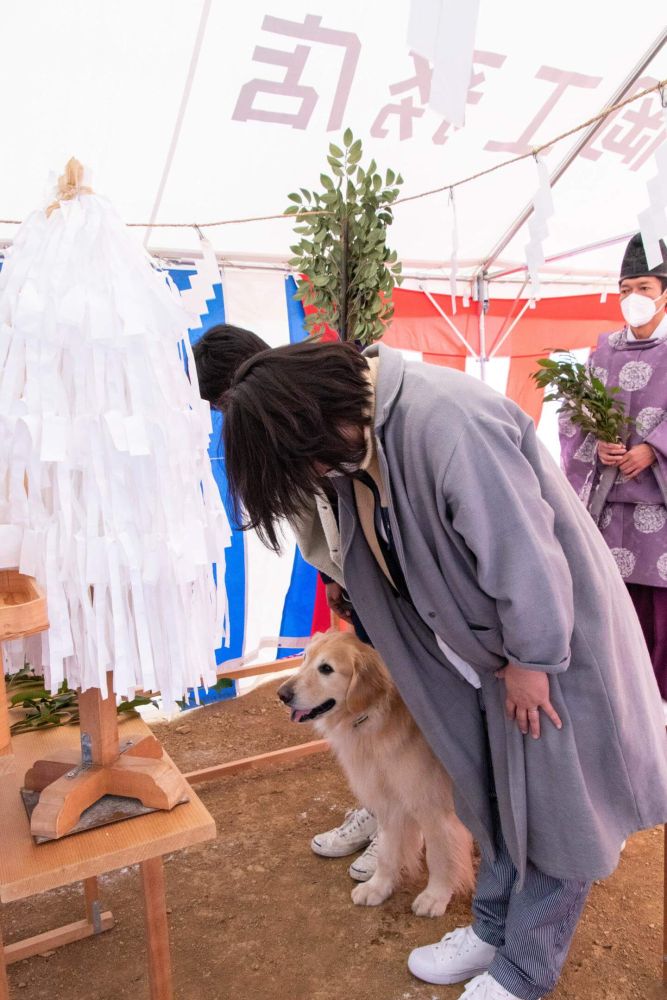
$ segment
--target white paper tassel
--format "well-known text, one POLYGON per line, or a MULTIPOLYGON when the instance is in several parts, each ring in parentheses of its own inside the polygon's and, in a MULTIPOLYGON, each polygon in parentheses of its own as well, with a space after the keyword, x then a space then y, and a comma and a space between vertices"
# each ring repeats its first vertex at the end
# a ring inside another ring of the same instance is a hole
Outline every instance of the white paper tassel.
MULTIPOLYGON (((647 208, 637 216, 648 265, 650 269, 662 264, 663 258, 659 243, 660 238, 667 239, 667 141, 663 141, 654 154, 658 173, 647 182, 647 187, 649 203, 647 208)), ((667 90, 661 89, 660 94, 664 124, 667 133, 667 90)))
POLYGON ((201 230, 197 229, 203 259, 197 265, 197 270, 190 278, 190 287, 181 291, 181 299, 191 318, 190 326, 194 328, 199 326, 201 316, 206 314, 208 310, 207 301, 214 298, 214 285, 220 284, 221 280, 220 270, 213 245, 202 235, 201 230))
POLYGON ((190 319, 176 292, 153 267, 105 198, 83 193, 48 215, 35 211, 20 228, 0 276, 0 354, 5 353, 0 379, 0 525, 12 526, 0 536, 20 551, 20 570, 35 576, 46 589, 51 630, 39 639, 36 668, 42 668, 52 691, 66 678, 71 687, 106 689, 106 672, 113 669, 116 694, 131 695, 136 688, 159 690, 169 705, 189 687, 216 682, 215 648, 225 639, 227 613, 223 565, 231 534, 207 455, 211 424, 209 408, 187 378, 179 351, 186 350, 191 374, 195 372, 187 332, 190 319), (217 588, 211 564, 217 563, 217 588))
POLYGON ((548 235, 548 220, 554 212, 552 195, 546 163, 539 156, 535 157, 538 175, 538 188, 533 200, 534 209, 528 225, 530 238, 525 247, 526 258, 530 283, 530 295, 532 299, 540 299, 540 281, 539 272, 544 262, 543 241, 548 235))

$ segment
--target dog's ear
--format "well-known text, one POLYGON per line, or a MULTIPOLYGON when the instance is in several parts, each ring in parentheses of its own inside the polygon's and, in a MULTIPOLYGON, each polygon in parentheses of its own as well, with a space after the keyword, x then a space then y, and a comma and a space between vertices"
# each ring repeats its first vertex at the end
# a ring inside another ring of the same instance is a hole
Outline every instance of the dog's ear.
POLYGON ((355 652, 352 675, 346 696, 346 706, 349 712, 354 715, 362 713, 368 709, 381 698, 387 695, 392 690, 393 685, 386 667, 378 653, 371 646, 364 646, 355 652))
POLYGON ((317 631, 311 635, 306 647, 306 651, 311 651, 317 644, 320 641, 325 637, 327 633, 317 631))

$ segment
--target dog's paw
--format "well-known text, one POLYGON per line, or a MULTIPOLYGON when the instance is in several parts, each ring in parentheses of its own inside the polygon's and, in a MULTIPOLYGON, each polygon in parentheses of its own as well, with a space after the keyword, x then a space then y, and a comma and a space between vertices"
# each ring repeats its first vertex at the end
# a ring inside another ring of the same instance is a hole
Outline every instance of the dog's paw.
POLYGON ((376 882, 373 878, 367 882, 358 884, 352 891, 351 897, 355 905, 366 906, 376 906, 381 904, 392 895, 392 887, 390 883, 376 882))
POLYGON ((445 913, 451 898, 451 893, 437 893, 427 888, 416 897, 412 904, 412 910, 417 916, 434 917, 442 916, 445 913))

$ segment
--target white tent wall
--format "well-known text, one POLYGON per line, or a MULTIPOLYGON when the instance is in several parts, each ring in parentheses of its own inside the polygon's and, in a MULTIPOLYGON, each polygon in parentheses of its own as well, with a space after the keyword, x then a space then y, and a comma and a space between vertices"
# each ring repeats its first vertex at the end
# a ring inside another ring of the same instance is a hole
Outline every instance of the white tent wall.
MULTIPOLYGON (((174 260, 199 259, 199 223, 222 264, 227 321, 255 329, 272 345, 289 342, 284 285, 294 220, 269 218, 284 210, 290 190, 318 186, 329 142, 338 142, 347 125, 364 141, 364 157, 403 173, 405 197, 448 186, 531 150, 599 113, 653 48, 656 52, 627 93, 667 78, 664 0, 644 0, 637 10, 618 0, 562 0, 557 4, 524 0, 481 0, 473 78, 464 129, 455 130, 428 108, 429 67, 411 55, 405 42, 410 0, 360 4, 357 0, 251 0, 232 9, 222 0, 71 0, 23 0, 3 10, 3 129, 7 140, 0 163, 0 241, 11 242, 18 220, 50 199, 49 182, 74 154, 91 169, 94 189, 108 196, 129 223, 147 223, 157 205, 156 227, 149 232, 148 247, 174 260), (208 222, 251 218, 255 221, 207 227, 208 222)), ((615 288, 625 235, 638 229, 637 216, 648 204, 646 181, 656 173, 653 153, 667 132, 657 92, 608 119, 553 188, 554 210, 543 246, 542 296, 596 294, 615 288)), ((531 156, 456 188, 459 294, 471 294, 471 280, 529 202, 539 182, 531 156)), ((452 252, 452 214, 446 191, 397 205, 390 237, 410 277, 405 286, 447 293, 452 252)), ((284 595, 295 546, 281 562, 248 538, 248 585, 257 601, 246 611, 246 651, 264 636, 278 634, 280 601, 273 600, 276 584, 284 595)), ((491 298, 513 300, 524 288, 526 226, 493 262, 490 273, 512 271, 489 284, 491 298)), ((497 357, 485 364, 485 379, 501 392, 507 385, 509 359, 497 357)), ((552 173, 579 139, 574 134, 541 153, 552 173)), ((545 407, 538 430, 553 452, 557 451, 553 408, 545 407)), ((465 370, 480 375, 479 362, 469 359, 465 370)), ((136 240, 145 242, 146 227, 135 227, 136 240)))
MULTIPOLYGON (((222 0, 186 3, 167 0, 102 2, 27 0, 4 11, 4 131, 11 139, 0 164, 0 219, 19 219, 40 202, 48 169, 58 171, 73 152, 92 169, 96 188, 109 196, 127 221, 145 222, 151 215, 180 111, 182 124, 157 221, 200 222, 276 214, 284 209, 288 190, 317 184, 328 144, 349 124, 364 140, 367 155, 404 173, 406 195, 449 184, 546 141, 597 113, 666 28, 663 0, 645 0, 633 17, 619 0, 551 4, 517 0, 481 0, 475 71, 465 129, 447 128, 427 106, 428 68, 414 61, 405 44, 409 0, 390 0, 382 5, 318 0, 253 0, 231 11, 222 0), (187 106, 180 105, 204 11, 205 29, 187 106)), ((554 189, 556 211, 544 249, 548 255, 636 229, 637 214, 647 203, 645 183, 653 168, 651 153, 664 131, 656 94, 610 120, 554 189)), ((461 261, 481 262, 524 207, 538 183, 534 162, 529 158, 457 189, 461 261)), ((446 193, 398 206, 391 239, 403 259, 438 265, 450 259, 451 235, 446 193)), ((271 220, 211 229, 207 233, 228 259, 236 254, 288 256, 291 222, 271 220)), ((194 248, 198 237, 191 229, 164 229, 151 232, 151 245, 194 248)), ((667 78, 667 51, 663 48, 641 75, 644 81, 667 78)), ((590 272, 613 273, 615 254, 599 252, 586 265, 590 272)), ((544 154, 550 170, 560 162, 577 137, 571 137, 544 154)), ((508 247, 501 262, 523 263, 524 232, 508 247)), ((10 238, 15 227, 1 226, 0 235, 10 238)))

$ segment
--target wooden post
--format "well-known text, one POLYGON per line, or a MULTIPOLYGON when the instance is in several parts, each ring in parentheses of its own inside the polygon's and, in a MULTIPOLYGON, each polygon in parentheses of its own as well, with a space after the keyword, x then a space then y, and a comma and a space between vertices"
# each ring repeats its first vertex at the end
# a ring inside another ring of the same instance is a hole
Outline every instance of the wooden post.
POLYGON ((0 642, 0 774, 5 773, 7 769, 7 758, 11 758, 12 752, 10 726, 8 714, 8 707, 4 676, 4 668, 2 664, 2 645, 0 642))
POLYGON ((113 764, 119 756, 119 742, 116 703, 113 691, 113 675, 110 671, 107 675, 108 693, 106 699, 102 698, 100 690, 95 688, 81 693, 79 697, 80 725, 82 737, 90 737, 91 763, 106 767, 113 764))
POLYGON ((164 881, 163 857, 158 856, 141 863, 141 869, 144 897, 149 973, 150 995, 151 1000, 173 1000, 173 994, 168 927, 164 881))
POLYGON ((348 305, 347 301, 348 295, 348 219, 346 213, 341 220, 341 267, 340 290, 339 325, 339 334, 341 341, 346 341, 349 339, 348 322, 348 305))

